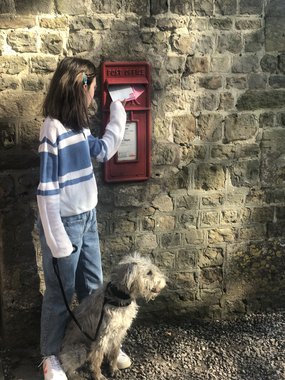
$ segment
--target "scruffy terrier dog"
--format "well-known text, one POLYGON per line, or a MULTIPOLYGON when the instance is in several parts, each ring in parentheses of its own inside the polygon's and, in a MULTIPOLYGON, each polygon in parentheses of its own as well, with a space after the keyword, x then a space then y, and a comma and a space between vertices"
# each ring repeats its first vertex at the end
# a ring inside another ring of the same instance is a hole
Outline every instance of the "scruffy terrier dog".
POLYGON ((105 357, 112 376, 117 370, 117 359, 122 341, 137 314, 138 310, 137 299, 142 298, 148 301, 154 299, 166 285, 166 280, 164 275, 150 260, 136 253, 132 256, 126 256, 112 271, 110 277, 110 282, 97 290, 85 299, 75 310, 74 314, 84 333, 79 328, 74 321, 70 322, 67 328, 60 355, 60 359, 64 369, 69 376, 80 367, 88 360, 91 365, 93 375, 95 380, 106 380, 106 378, 101 372, 101 365, 105 357))

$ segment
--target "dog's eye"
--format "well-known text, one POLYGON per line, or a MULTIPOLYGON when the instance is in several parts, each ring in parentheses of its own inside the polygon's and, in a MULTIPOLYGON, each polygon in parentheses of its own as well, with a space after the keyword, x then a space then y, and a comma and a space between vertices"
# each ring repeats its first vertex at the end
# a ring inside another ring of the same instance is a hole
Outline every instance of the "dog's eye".
POLYGON ((151 276, 153 274, 151 270, 146 274, 149 276, 151 276))

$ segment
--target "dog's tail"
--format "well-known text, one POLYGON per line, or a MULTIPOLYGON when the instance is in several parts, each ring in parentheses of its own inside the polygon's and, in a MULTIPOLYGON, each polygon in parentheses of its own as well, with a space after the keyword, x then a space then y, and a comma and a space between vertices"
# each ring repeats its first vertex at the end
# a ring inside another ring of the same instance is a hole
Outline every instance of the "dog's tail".
POLYGON ((67 351, 62 351, 60 354, 60 360, 62 364, 62 366, 65 372, 70 374, 80 367, 86 362, 88 353, 87 347, 85 345, 81 344, 82 345, 74 345, 69 347, 67 351))

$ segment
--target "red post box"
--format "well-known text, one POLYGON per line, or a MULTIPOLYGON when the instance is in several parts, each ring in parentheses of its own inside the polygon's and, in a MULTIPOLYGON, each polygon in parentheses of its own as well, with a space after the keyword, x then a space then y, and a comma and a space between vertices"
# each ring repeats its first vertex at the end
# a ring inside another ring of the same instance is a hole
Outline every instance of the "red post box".
POLYGON ((150 176, 151 133, 150 94, 150 65, 146 62, 104 62, 102 66, 102 97, 103 125, 104 129, 109 120, 109 112, 111 100, 128 98, 125 109, 127 113, 126 131, 123 140, 119 149, 115 156, 104 164, 104 177, 106 182, 115 182, 140 181, 147 180, 150 176))

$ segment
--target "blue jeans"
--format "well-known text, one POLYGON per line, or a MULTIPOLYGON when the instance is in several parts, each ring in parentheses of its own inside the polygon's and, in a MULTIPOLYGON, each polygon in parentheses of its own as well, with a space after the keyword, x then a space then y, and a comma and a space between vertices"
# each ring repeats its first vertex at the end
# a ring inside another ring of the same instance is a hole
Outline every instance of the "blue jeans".
MULTIPOLYGON (((102 284, 103 279, 99 241, 96 216, 96 209, 78 215, 67 217, 62 217, 63 224, 70 239, 72 244, 76 246, 77 250, 67 257, 57 259, 61 278, 67 300, 70 304, 75 291, 80 302, 102 284)), ((40 236, 42 253, 43 267, 46 289, 43 298, 41 320, 41 352, 43 356, 58 355, 66 326, 69 316, 58 281, 54 271, 51 251, 47 245, 42 226, 40 226, 40 236)))

